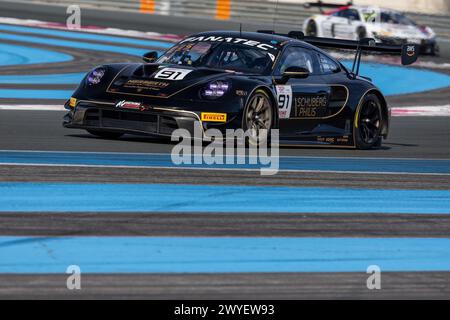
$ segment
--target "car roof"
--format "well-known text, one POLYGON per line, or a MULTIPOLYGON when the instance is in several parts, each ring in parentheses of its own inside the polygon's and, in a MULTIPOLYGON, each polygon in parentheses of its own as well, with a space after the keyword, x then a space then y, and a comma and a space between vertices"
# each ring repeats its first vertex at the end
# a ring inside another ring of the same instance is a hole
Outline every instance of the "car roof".
POLYGON ((384 7, 372 6, 365 6, 357 5, 353 5, 349 7, 359 10, 378 10, 381 12, 385 12, 402 14, 404 13, 391 9, 383 8, 384 7))
POLYGON ((285 45, 286 43, 293 44, 300 44, 308 48, 319 49, 312 45, 298 39, 292 38, 285 36, 274 34, 256 32, 252 32, 244 31, 243 32, 237 31, 226 31, 223 30, 219 31, 211 31, 198 33, 188 37, 199 37, 203 36, 205 37, 209 36, 222 37, 242 38, 256 41, 265 43, 269 43, 273 44, 273 40, 277 42, 276 46, 281 50, 281 45, 285 45))

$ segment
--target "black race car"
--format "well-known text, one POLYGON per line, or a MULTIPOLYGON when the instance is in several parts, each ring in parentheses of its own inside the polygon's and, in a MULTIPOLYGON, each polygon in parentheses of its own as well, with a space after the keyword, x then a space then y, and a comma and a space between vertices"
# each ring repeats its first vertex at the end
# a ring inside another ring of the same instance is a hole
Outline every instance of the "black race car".
POLYGON ((100 137, 117 138, 126 133, 170 136, 175 129, 182 128, 193 131, 195 122, 200 123, 204 131, 214 127, 220 130, 241 128, 253 132, 252 141, 261 141, 260 129, 279 129, 280 145, 343 147, 365 149, 380 145, 383 137, 387 137, 389 125, 389 108, 383 95, 370 79, 358 75, 362 51, 375 51, 401 55, 403 65, 417 61, 418 45, 391 46, 378 44, 372 39, 364 39, 357 41, 310 37, 305 37, 302 32, 294 31, 286 35, 275 34, 271 31, 247 32, 217 31, 201 33, 184 39, 158 58, 156 52, 150 52, 144 56, 145 63, 104 65, 96 68, 87 75, 65 106, 70 112, 65 116, 63 125, 68 128, 80 128, 100 137), (350 49, 357 50, 352 71, 317 47, 350 49))

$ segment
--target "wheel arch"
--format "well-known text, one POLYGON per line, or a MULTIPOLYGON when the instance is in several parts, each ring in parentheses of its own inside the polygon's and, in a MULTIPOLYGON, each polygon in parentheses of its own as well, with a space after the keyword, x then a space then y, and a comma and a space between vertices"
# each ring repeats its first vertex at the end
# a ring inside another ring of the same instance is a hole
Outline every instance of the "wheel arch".
POLYGON ((362 106, 363 103, 362 103, 364 99, 367 95, 372 94, 376 95, 379 100, 380 100, 382 112, 382 127, 381 134, 383 138, 387 138, 389 132, 389 128, 390 114, 386 98, 384 96, 379 89, 375 88, 372 88, 365 92, 361 97, 357 107, 355 111, 354 122, 354 127, 356 127, 357 122, 358 124, 360 110, 362 106))
POLYGON ((322 24, 325 19, 324 20, 324 16, 320 15, 316 15, 316 16, 308 18, 308 20, 305 20, 305 22, 303 28, 304 34, 307 35, 307 28, 310 22, 314 22, 316 26, 317 33, 317 37, 321 37, 325 36, 323 34, 322 24))

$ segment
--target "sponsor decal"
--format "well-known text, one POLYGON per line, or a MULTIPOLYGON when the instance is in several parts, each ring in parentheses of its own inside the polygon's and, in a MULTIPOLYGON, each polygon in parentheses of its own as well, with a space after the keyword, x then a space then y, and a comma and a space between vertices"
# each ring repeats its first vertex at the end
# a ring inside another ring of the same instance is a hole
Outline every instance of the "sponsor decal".
POLYGON ((415 54, 415 48, 417 47, 413 46, 407 46, 407 54, 409 57, 413 57, 415 54))
POLYGON ((127 88, 142 89, 146 89, 159 90, 165 88, 170 85, 168 82, 157 81, 141 80, 129 80, 125 83, 124 87, 127 88))
POLYGON ((247 94, 247 91, 241 90, 236 90, 236 95, 241 96, 247 96, 248 92, 247 94))
POLYGON ((121 101, 116 104, 116 108, 121 109, 135 110, 140 111, 144 111, 150 109, 141 103, 137 102, 133 102, 122 100, 124 101, 121 101))
POLYGON ((304 118, 322 116, 325 111, 328 104, 328 97, 321 95, 319 96, 304 96, 296 97, 294 101, 295 105, 295 117, 304 118))
POLYGON ((201 36, 197 37, 190 37, 182 41, 181 43, 190 42, 225 42, 235 44, 241 44, 252 47, 255 47, 265 51, 274 50, 276 50, 276 47, 269 44, 243 38, 226 37, 216 36, 201 36))
POLYGON ((157 79, 167 80, 178 81, 183 80, 187 75, 193 71, 193 70, 186 69, 172 68, 164 68, 158 72, 155 76, 154 78, 157 79))
POLYGON ((225 113, 201 113, 201 120, 207 122, 226 122, 227 120, 227 114, 225 113))
POLYGON ((292 88, 290 85, 277 85, 276 88, 278 104, 279 112, 279 118, 282 119, 287 119, 290 117, 293 97, 292 88))
POLYGON ((71 99, 70 97, 69 105, 71 108, 75 108, 77 103, 77 99, 72 97, 71 99))

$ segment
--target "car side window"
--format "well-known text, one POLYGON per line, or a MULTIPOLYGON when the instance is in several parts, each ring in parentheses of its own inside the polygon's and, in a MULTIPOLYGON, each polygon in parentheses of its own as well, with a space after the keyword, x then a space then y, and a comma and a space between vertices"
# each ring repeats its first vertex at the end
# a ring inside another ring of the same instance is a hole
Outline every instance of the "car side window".
POLYGON ((334 61, 323 54, 322 53, 318 53, 318 57, 321 74, 328 74, 336 72, 339 68, 339 67, 334 61))
POLYGON ((355 9, 347 9, 339 12, 339 16, 344 18, 351 19, 355 21, 360 21, 360 19, 359 12, 355 9))
POLYGON ((317 63, 315 56, 311 50, 301 47, 291 47, 286 49, 281 58, 276 70, 275 75, 281 75, 290 67, 299 67, 307 69, 311 74, 317 73, 317 68, 315 67, 317 63))

